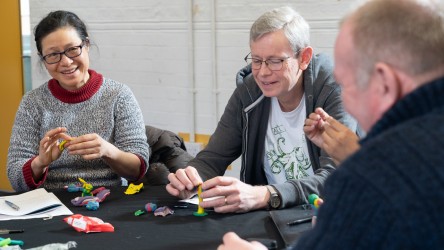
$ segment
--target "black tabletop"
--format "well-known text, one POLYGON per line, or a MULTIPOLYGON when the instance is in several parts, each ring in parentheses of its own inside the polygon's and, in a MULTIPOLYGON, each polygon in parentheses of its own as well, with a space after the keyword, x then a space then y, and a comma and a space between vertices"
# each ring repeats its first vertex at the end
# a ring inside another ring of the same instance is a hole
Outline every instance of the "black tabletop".
MULTIPOLYGON (((263 210, 240 214, 220 214, 207 210, 208 215, 203 217, 197 217, 192 214, 197 211, 197 206, 188 204, 188 208, 173 208, 177 204, 178 199, 168 194, 163 186, 146 186, 141 192, 134 195, 124 195, 125 187, 119 187, 111 188, 111 194, 100 204, 100 208, 96 211, 90 211, 83 207, 74 207, 69 200, 81 195, 81 193, 71 193, 64 190, 53 191, 56 195, 73 213, 99 218, 106 222, 110 223, 115 227, 115 232, 109 233, 88 233, 78 232, 62 220, 68 216, 58 216, 49 220, 37 219, 4 221, 0 221, 0 228, 15 229, 24 229, 25 233, 6 235, 1 236, 25 241, 24 249, 45 245, 51 243, 65 243, 69 241, 77 242, 77 249, 216 249, 221 242, 225 232, 234 231, 243 238, 267 238, 276 240, 279 248, 284 248, 284 244, 270 216, 268 211, 263 210), (144 207, 147 202, 156 203, 158 207, 163 206, 169 206, 174 210, 174 214, 165 217, 157 216, 151 213, 135 217, 134 212, 144 207)), ((0 196, 9 195, 0 191, 0 196)))

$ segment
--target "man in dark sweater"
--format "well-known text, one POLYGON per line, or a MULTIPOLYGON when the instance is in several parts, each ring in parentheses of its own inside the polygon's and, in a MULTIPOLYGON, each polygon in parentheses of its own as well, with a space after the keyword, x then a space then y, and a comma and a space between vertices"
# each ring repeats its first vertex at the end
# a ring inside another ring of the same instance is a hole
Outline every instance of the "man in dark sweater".
MULTIPOLYGON (((344 19, 335 46, 335 77, 342 87, 343 104, 368 133, 366 138, 360 142, 362 148, 349 157, 327 181, 323 192, 324 203, 320 209, 315 227, 300 239, 294 249, 441 249, 444 245, 444 213, 441 208, 444 203, 444 165, 441 155, 444 150, 444 97, 444 9, 442 1, 422 0, 373 0, 363 4, 344 19)), ((247 243, 232 233, 224 235, 224 244, 218 249, 264 249, 262 245, 247 243)))

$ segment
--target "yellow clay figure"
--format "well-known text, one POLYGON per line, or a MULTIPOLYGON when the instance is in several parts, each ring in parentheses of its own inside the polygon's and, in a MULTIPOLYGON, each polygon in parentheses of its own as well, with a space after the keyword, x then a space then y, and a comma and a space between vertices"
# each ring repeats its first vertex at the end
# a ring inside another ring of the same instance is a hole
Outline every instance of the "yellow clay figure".
POLYGON ((85 196, 93 196, 91 192, 93 188, 93 186, 81 178, 78 178, 79 180, 83 185, 82 197, 85 196))
POLYGON ((127 189, 124 193, 128 195, 136 194, 136 193, 140 192, 141 189, 143 189, 143 183, 137 184, 139 185, 135 185, 133 183, 129 184, 129 185, 127 189))
POLYGON ((60 151, 63 151, 65 149, 64 146, 68 141, 66 140, 62 140, 64 141, 61 141, 58 147, 59 147, 60 151))
POLYGON ((206 216, 207 214, 204 210, 204 208, 200 206, 200 203, 204 200, 201 197, 202 188, 201 184, 199 184, 198 189, 198 197, 199 203, 197 212, 194 212, 193 215, 198 216, 206 216))

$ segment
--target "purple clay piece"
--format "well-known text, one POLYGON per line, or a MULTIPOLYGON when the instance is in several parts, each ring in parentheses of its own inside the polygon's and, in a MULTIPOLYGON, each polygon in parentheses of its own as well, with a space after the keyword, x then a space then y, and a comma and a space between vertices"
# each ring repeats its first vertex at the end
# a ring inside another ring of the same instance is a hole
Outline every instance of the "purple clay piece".
POLYGON ((85 206, 88 202, 92 201, 96 201, 97 199, 97 197, 91 196, 85 196, 81 197, 77 197, 71 200, 71 203, 75 206, 85 206))
POLYGON ((109 189, 105 189, 101 191, 95 196, 89 196, 77 197, 71 200, 71 203, 75 206, 84 206, 88 204, 88 202, 92 201, 101 202, 110 194, 110 190, 109 189))
POLYGON ((108 189, 105 189, 101 190, 101 191, 97 193, 95 197, 99 198, 98 199, 98 202, 100 202, 104 201, 106 197, 110 194, 110 190, 108 189))
POLYGON ((166 206, 162 207, 160 207, 155 210, 154 213, 155 216, 162 216, 164 217, 170 214, 174 214, 174 211, 168 207, 166 206))

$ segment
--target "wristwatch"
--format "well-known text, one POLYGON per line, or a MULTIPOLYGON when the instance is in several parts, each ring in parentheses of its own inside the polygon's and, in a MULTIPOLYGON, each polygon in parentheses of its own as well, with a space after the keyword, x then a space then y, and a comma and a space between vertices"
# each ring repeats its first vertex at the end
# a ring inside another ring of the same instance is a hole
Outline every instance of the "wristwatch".
POLYGON ((279 194, 278 194, 276 190, 273 186, 268 185, 266 186, 270 194, 270 198, 268 202, 269 207, 276 209, 280 207, 281 203, 281 198, 279 194))

